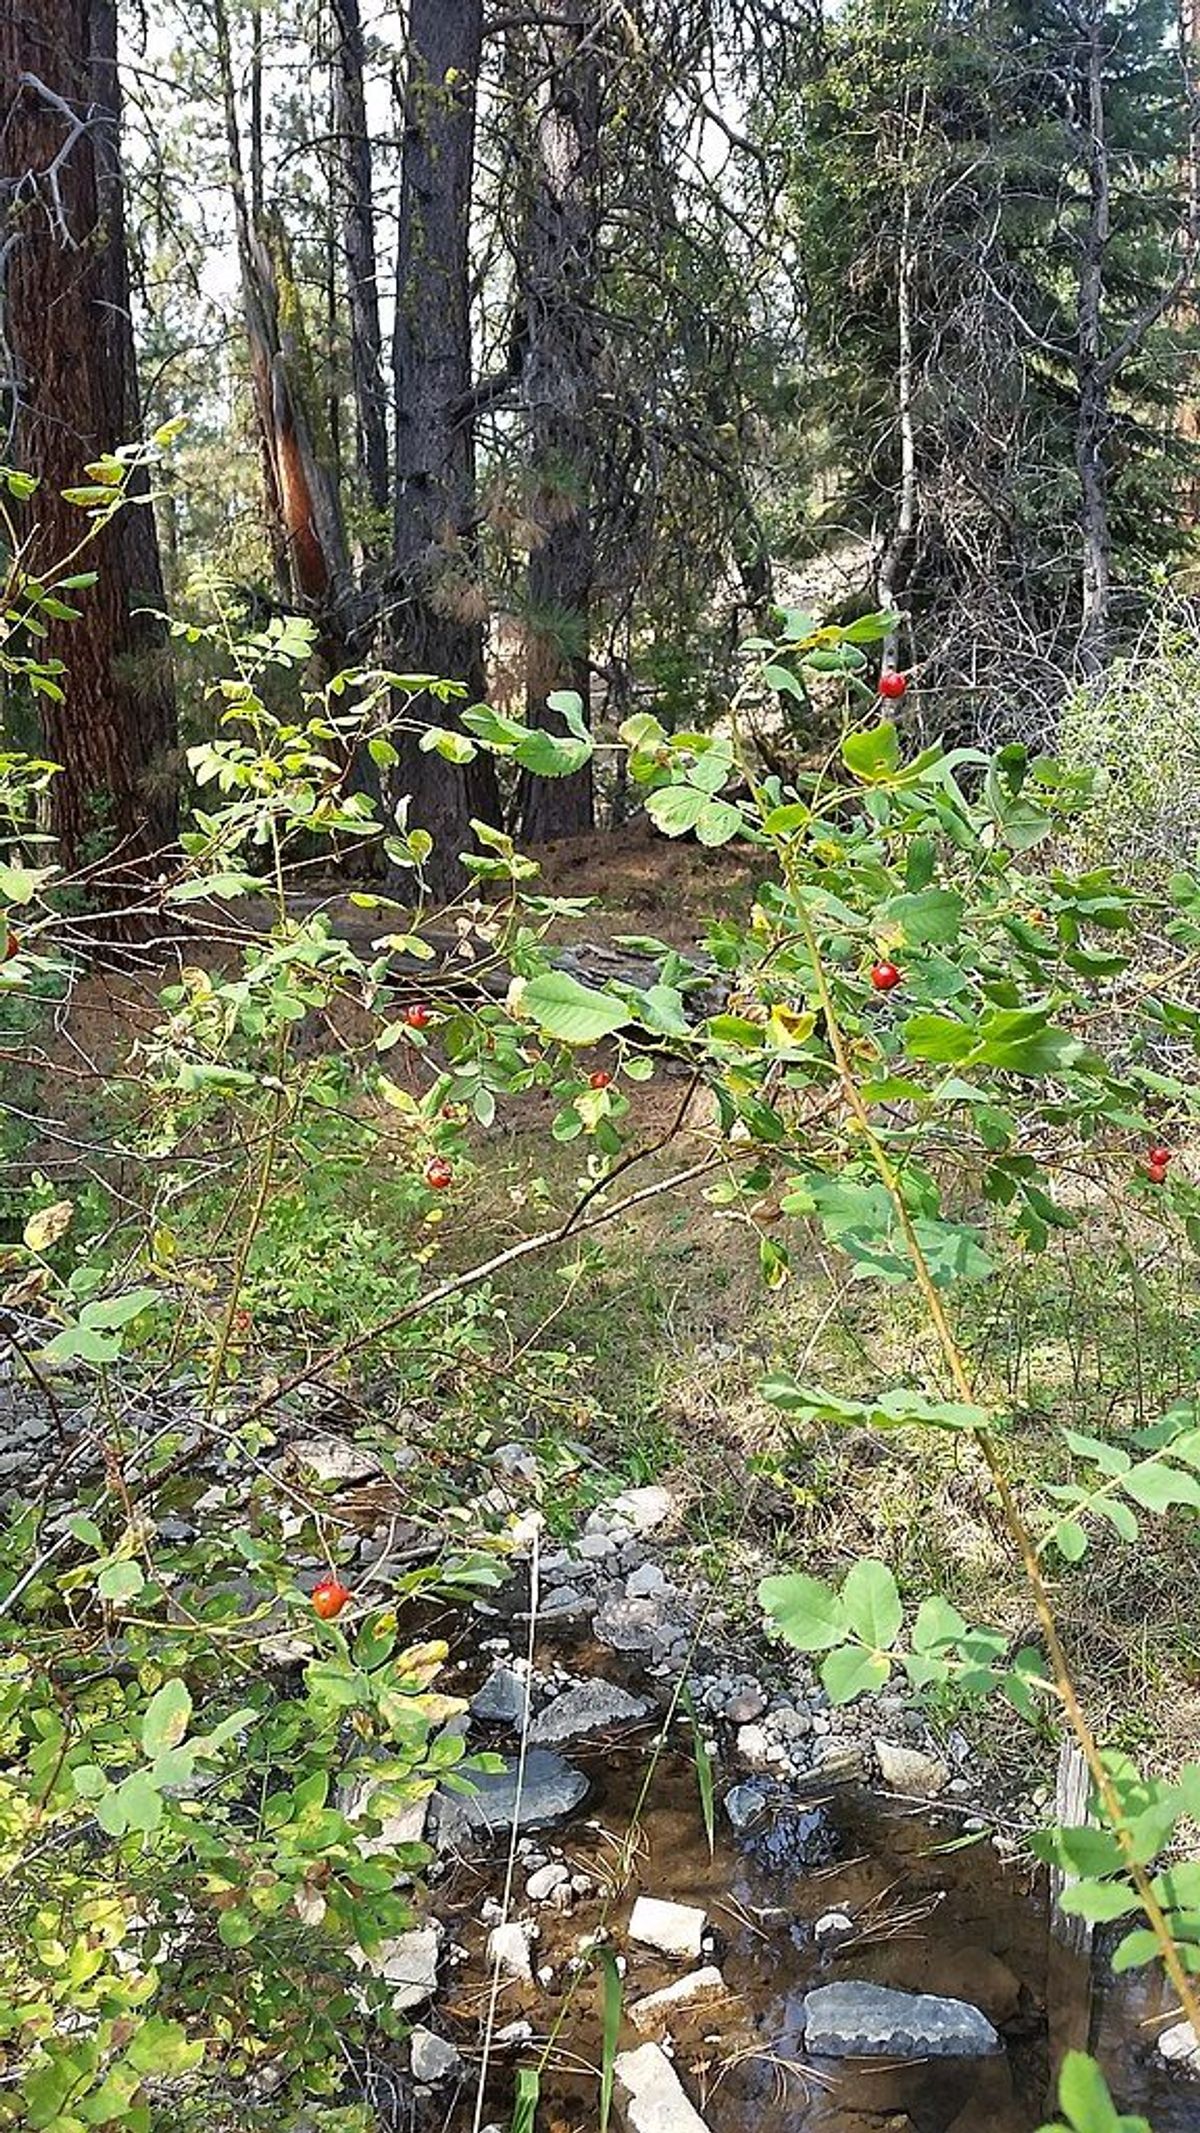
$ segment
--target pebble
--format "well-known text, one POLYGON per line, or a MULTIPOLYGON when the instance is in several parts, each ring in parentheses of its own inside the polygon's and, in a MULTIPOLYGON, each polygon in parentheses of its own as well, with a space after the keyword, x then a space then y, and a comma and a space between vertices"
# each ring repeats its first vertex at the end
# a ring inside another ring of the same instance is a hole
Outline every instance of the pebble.
POLYGON ((559 1888, 571 1886, 569 1870, 560 1863, 552 1862, 531 1873, 526 1884, 526 1895, 531 1901, 538 1902, 547 1901, 559 1888))
POLYGON ((626 1580, 625 1591, 631 1599, 661 1596, 671 1590, 669 1582, 660 1566, 652 1561, 648 1561, 631 1571, 626 1580))
POLYGON ((940 1757, 883 1739, 876 1739, 873 1744, 881 1781, 888 1791, 919 1797, 935 1797, 945 1789, 950 1779, 950 1770, 940 1757))
POLYGON ((666 2052, 657 2044, 650 2041, 634 2050, 618 2054, 614 2063, 614 2085, 626 2133, 707 2133, 704 2121, 691 2104, 666 2052))
POLYGON ((495 1927, 489 1935, 487 1951, 489 1963, 498 1968, 502 1974, 527 1982, 532 1981, 532 1970, 529 1928, 521 1921, 511 1921, 495 1927))

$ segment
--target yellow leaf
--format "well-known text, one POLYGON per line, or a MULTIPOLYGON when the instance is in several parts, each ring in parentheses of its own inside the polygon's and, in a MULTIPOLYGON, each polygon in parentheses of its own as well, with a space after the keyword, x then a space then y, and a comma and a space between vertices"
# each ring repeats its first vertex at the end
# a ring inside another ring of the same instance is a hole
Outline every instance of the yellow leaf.
POLYGON ((31 1251, 43 1252, 59 1241, 66 1233, 73 1218, 73 1205, 68 1201, 61 1201, 37 1212, 25 1223, 22 1240, 31 1251))
POLYGON ((815 1031, 817 1018, 815 1012, 807 1011, 798 1013, 779 1003, 772 1008, 767 1028, 768 1039, 774 1044, 783 1047, 802 1046, 815 1031))

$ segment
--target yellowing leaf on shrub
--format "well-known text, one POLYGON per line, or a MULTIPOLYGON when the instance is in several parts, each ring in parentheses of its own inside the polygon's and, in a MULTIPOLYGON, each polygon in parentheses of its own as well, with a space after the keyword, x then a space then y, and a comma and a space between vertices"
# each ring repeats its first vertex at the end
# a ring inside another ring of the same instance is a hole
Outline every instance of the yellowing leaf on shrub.
POLYGON ((768 1040, 781 1048, 802 1046, 815 1031, 817 1018, 813 1011, 797 1012, 780 1003, 772 1008, 767 1028, 768 1040))
POLYGON ((23 1240, 29 1250, 40 1253, 52 1247, 66 1234, 73 1218, 73 1204, 68 1201, 60 1201, 33 1214, 24 1225, 23 1240))

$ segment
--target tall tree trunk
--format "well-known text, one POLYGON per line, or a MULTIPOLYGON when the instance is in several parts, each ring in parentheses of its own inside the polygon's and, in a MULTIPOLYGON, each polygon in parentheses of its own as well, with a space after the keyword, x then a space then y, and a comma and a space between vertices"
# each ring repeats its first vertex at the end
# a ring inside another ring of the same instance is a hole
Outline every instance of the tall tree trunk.
MULTIPOLYGON (((545 82, 535 128, 536 167, 524 266, 528 333, 523 375, 536 489, 530 515, 538 531, 530 555, 527 585, 526 719, 535 726, 557 723, 546 699, 557 690, 577 691, 587 709, 590 695, 590 614, 594 569, 590 428, 596 385, 595 305, 597 272, 600 85, 598 56, 590 39, 592 0, 564 0, 557 19, 545 27, 535 49, 546 57, 545 82)), ((522 778, 518 805, 523 835, 535 841, 590 830, 594 824, 591 766, 564 780, 522 778)))
POLYGON ((341 223, 350 325, 351 372, 356 417, 358 462, 367 496, 376 513, 385 514, 388 504, 388 459, 386 399, 381 365, 382 351, 374 214, 372 159, 364 90, 364 44, 358 0, 331 0, 334 38, 333 73, 334 120, 341 201, 341 223))
POLYGON ((289 596, 317 622, 321 661, 329 670, 351 663, 365 622, 351 568, 339 493, 325 454, 318 447, 321 425, 319 393, 282 230, 263 212, 256 218, 252 204, 261 190, 261 150, 256 137, 252 143, 253 188, 247 189, 242 152, 234 58, 225 0, 212 0, 254 404, 263 446, 268 505, 278 575, 289 596))
MULTIPOLYGON (((4 0, 0 10, 0 73, 5 101, 0 198, 3 215, 3 354, 16 454, 42 484, 30 510, 36 522, 26 564, 47 571, 77 543, 84 522, 59 491, 79 482, 85 463, 139 437, 140 417, 124 226, 114 0, 4 0)), ((79 864, 97 831, 128 861, 142 860, 174 837, 176 824, 175 703, 164 630, 141 606, 162 608, 163 586, 152 510, 132 504, 105 531, 92 551, 99 583, 80 597, 81 621, 53 624, 46 651, 65 663, 63 705, 41 700, 44 749, 63 769, 50 788, 49 823, 66 866, 79 864)))
POLYGON ((1110 180, 1104 97, 1104 0, 1090 0, 1085 20, 1085 89, 1078 130, 1083 139, 1089 203, 1078 276, 1077 406, 1075 452, 1080 494, 1080 523, 1082 542, 1082 585, 1079 656, 1084 673, 1099 674, 1107 662, 1110 632, 1112 542, 1109 516, 1106 447, 1109 418, 1110 367, 1105 358, 1103 311, 1105 257, 1110 235, 1110 180))
MULTIPOLYGON (((398 286, 393 356, 396 412, 394 547, 396 658, 409 671, 465 682, 473 699, 484 694, 483 637, 486 603, 478 578, 469 288, 469 236, 477 87, 482 39, 482 0, 411 0, 399 227, 398 286)), ((457 855, 468 841, 472 813, 496 823, 500 810, 492 766, 482 760, 461 773, 413 741, 407 742, 389 786, 392 799, 409 798, 412 825, 426 828, 436 840, 427 875, 437 893, 451 893, 463 884, 457 855)), ((429 724, 447 724, 447 708, 430 696, 416 700, 415 715, 429 724)))

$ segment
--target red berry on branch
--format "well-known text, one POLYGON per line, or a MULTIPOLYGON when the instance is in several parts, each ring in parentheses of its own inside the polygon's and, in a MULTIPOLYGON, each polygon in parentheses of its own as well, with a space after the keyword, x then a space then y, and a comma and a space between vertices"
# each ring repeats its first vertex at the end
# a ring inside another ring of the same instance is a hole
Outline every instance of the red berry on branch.
POLYGON ((898 967, 889 960, 881 960, 873 966, 870 973, 870 982, 875 990, 882 993, 890 991, 901 983, 902 974, 898 967))
POLYGON ((406 1009, 404 1018, 408 1027, 418 1031, 426 1028, 432 1019, 432 1009, 425 1003, 414 1003, 406 1009))
POLYGON ((1150 1182, 1157 1185, 1163 1183, 1167 1177, 1167 1164, 1159 1162, 1151 1161, 1145 1165, 1145 1174, 1150 1182))
POLYGON ((434 1157, 427 1164, 424 1173, 425 1184, 433 1191, 443 1191, 452 1183, 453 1169, 449 1161, 441 1157, 434 1157))
POLYGON ((321 1620, 332 1620, 340 1614, 351 1598, 350 1590, 335 1576, 329 1575, 320 1579, 313 1589, 311 1598, 314 1611, 321 1620))
POLYGON ((597 1069, 589 1075, 589 1086, 594 1090, 602 1090, 609 1086, 612 1080, 611 1073, 603 1069, 597 1069))
POLYGON ((890 700, 899 700, 906 694, 908 686, 907 677, 902 673, 892 670, 886 670, 881 673, 878 684, 878 692, 881 697, 890 700))
POLYGON ((1148 1154, 1147 1160, 1150 1165, 1165 1167, 1169 1164, 1172 1158, 1172 1150, 1167 1146, 1160 1144, 1151 1148, 1148 1154))

